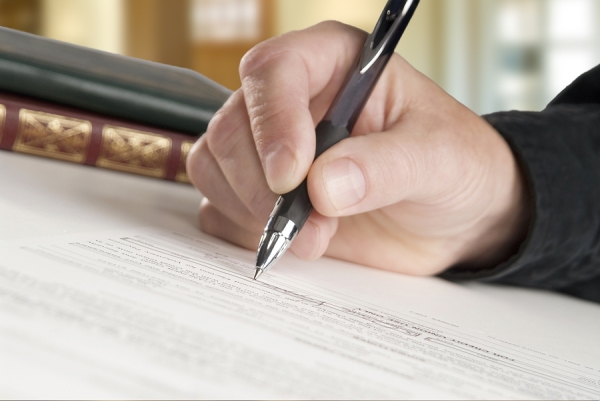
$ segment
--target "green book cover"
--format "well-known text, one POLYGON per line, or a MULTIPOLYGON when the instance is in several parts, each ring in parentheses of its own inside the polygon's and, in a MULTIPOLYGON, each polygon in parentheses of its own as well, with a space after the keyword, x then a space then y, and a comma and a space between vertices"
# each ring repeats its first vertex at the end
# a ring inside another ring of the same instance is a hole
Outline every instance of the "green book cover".
POLYGON ((53 40, 5 28, 0 28, 0 89, 103 114, 193 135, 204 133, 209 120, 230 95, 231 91, 196 72, 190 70, 109 53, 53 40))

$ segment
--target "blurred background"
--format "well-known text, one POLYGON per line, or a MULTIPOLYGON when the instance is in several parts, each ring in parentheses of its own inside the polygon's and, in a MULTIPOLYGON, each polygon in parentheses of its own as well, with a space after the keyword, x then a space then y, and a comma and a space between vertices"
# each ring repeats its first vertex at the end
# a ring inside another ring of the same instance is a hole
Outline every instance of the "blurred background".
MULTIPOLYGON (((509 109, 539 110, 573 79, 600 62, 600 0, 422 0, 420 5, 397 50, 413 65, 463 103, 480 114, 509 109)), ((0 25, 102 50, 193 69, 232 89, 240 85, 237 69, 240 58, 255 44, 269 37, 307 27, 323 20, 336 19, 370 32, 386 0, 4 0, 0 0, 0 25)))

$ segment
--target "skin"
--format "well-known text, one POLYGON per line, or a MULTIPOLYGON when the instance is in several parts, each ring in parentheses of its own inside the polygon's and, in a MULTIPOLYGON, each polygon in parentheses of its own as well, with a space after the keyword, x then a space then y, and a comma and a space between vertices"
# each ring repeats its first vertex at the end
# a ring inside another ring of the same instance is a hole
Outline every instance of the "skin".
POLYGON ((513 154, 503 138, 484 120, 458 102, 396 54, 391 59, 358 120, 351 137, 335 145, 313 162, 315 142, 314 128, 325 113, 367 37, 364 32, 337 22, 326 22, 302 31, 292 32, 259 44, 244 57, 240 66, 242 86, 213 118, 207 130, 190 152, 187 168, 191 180, 205 197, 201 203, 199 217, 201 230, 255 251, 277 195, 293 190, 307 175, 309 194, 315 210, 289 249, 299 258, 310 260, 326 255, 374 267, 415 275, 432 275, 456 265, 466 268, 491 267, 511 256, 525 237, 530 214, 528 194, 513 154))

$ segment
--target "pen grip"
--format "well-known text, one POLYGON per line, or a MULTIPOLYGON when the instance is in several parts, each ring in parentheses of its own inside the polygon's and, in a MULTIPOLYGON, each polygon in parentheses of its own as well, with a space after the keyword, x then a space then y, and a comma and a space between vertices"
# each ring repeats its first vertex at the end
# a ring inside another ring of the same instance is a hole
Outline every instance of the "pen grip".
MULTIPOLYGON (((297 188, 281 196, 272 214, 284 217, 294 222, 299 231, 308 218, 313 208, 309 198, 307 187, 307 180, 305 179, 297 188)), ((345 127, 335 127, 329 120, 324 120, 319 123, 316 128, 316 144, 315 159, 332 146, 351 135, 345 127)))
POLYGON ((332 146, 344 139, 349 137, 350 133, 346 126, 334 126, 330 120, 323 120, 316 126, 316 140, 315 159, 332 146))

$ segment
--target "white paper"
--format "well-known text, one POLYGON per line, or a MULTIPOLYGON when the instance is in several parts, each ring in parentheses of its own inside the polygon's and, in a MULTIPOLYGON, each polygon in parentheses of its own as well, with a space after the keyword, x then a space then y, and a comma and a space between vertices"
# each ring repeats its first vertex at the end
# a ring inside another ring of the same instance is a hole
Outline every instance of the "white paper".
POLYGON ((327 259, 307 264, 287 254, 276 267, 253 282, 254 254, 199 233, 188 234, 154 229, 139 229, 12 242, 1 247, 0 274, 0 398, 315 398, 324 399, 443 398, 505 398, 598 399, 600 395, 600 366, 597 339, 600 309, 578 305, 585 333, 580 337, 548 320, 527 327, 528 312, 471 289, 432 278, 413 278, 327 259))

